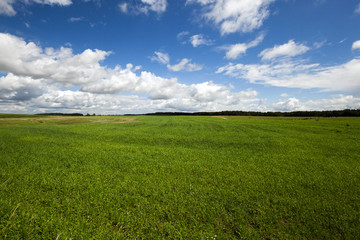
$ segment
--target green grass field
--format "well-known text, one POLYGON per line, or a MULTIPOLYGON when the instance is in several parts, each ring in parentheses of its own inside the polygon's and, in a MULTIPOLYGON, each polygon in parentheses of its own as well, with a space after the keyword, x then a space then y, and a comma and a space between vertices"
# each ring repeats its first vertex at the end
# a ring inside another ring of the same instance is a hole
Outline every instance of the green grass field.
POLYGON ((328 239, 360 239, 360 118, 301 118, 189 117, 147 116, 125 117, 57 117, 0 115, 0 239, 328 239))

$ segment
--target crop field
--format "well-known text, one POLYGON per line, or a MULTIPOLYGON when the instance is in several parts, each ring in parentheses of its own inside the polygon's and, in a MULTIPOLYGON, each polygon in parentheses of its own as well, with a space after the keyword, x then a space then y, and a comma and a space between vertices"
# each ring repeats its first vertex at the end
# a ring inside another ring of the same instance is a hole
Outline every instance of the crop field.
POLYGON ((0 239, 360 239, 360 118, 211 117, 177 116, 109 116, 67 117, 19 115, 0 115, 0 239))

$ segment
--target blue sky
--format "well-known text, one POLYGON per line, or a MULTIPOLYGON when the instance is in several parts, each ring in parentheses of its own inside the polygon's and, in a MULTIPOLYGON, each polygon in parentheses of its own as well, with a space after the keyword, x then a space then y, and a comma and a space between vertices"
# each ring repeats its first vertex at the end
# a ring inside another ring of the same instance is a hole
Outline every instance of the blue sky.
POLYGON ((234 110, 265 111, 329 110, 350 108, 360 109, 360 0, 154 0, 121 0, 117 1, 89 0, 0 0, 0 112, 14 113, 73 112, 107 114, 142 113, 164 111, 211 111, 234 110))

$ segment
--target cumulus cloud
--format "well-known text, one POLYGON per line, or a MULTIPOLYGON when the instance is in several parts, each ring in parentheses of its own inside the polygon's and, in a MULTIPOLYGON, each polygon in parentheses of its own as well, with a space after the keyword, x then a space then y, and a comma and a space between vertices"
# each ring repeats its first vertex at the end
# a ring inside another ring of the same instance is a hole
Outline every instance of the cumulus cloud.
POLYGON ((285 44, 281 45, 277 45, 272 48, 269 48, 262 51, 259 55, 262 59, 263 60, 269 60, 280 57, 291 57, 303 54, 307 52, 310 48, 302 44, 297 43, 293 40, 289 40, 289 42, 285 44))
POLYGON ((263 40, 265 35, 261 34, 254 40, 248 43, 240 43, 227 46, 220 47, 221 49, 225 49, 227 51, 226 54, 225 58, 228 59, 236 59, 240 56, 244 55, 249 48, 255 47, 260 44, 263 40))
POLYGON ((155 51, 153 56, 151 58, 152 61, 155 61, 168 66, 166 67, 171 71, 177 72, 182 70, 190 72, 197 71, 199 71, 203 69, 203 66, 195 63, 190 62, 192 61, 191 59, 183 58, 178 64, 172 65, 170 63, 170 58, 168 54, 163 52, 155 51))
POLYGON ((268 104, 266 100, 257 98, 257 92, 250 89, 236 93, 230 93, 228 89, 216 86, 216 84, 209 82, 200 84, 208 88, 212 95, 197 92, 198 85, 191 89, 192 95, 179 95, 178 97, 167 99, 148 99, 136 95, 104 94, 99 94, 77 91, 71 91, 51 90, 40 96, 24 102, 18 101, 0 101, 0 112, 17 113, 25 113, 52 112, 56 111, 67 112, 82 112, 80 113, 93 112, 99 114, 143 113, 149 112, 168 111, 213 111, 232 110, 261 111, 274 111, 327 110, 360 109, 360 99, 351 95, 334 95, 328 98, 307 101, 303 102, 296 98, 291 98, 268 104), (197 94, 197 99, 191 96, 197 94), (221 91, 212 91, 216 88, 221 91), (209 101, 200 101, 206 99, 209 101), (215 85, 212 89, 213 84, 215 85))
MULTIPOLYGON (((190 85, 179 83, 176 78, 164 78, 147 71, 139 71, 140 67, 127 64, 125 69, 118 65, 111 69, 100 63, 111 53, 105 51, 88 49, 78 54, 73 54, 72 49, 62 47, 58 49, 48 48, 44 49, 32 42, 28 42, 18 37, 8 34, 0 34, 0 69, 5 75, 0 77, 0 111, 11 112, 41 112, 48 111, 77 112, 87 112, 91 111, 104 114, 127 113, 140 113, 158 111, 211 111, 244 108, 258 101, 256 91, 249 89, 244 91, 234 92, 232 87, 214 83, 210 81, 190 85), (77 90, 71 90, 75 85, 77 90)), ((185 70, 190 72, 201 68, 194 64, 188 58, 175 65, 169 65, 170 59, 166 53, 156 52, 154 57, 174 71, 185 70)))
POLYGON ((190 43, 191 43, 193 47, 197 47, 203 45, 211 45, 212 43, 212 41, 207 39, 201 34, 196 34, 198 35, 194 35, 190 37, 190 43))
POLYGON ((220 73, 237 78, 246 80, 252 83, 281 87, 291 88, 310 89, 317 88, 326 91, 342 91, 359 93, 360 89, 360 59, 353 59, 343 64, 327 67, 323 67, 319 64, 306 64, 302 61, 288 61, 272 62, 268 64, 234 64, 230 63, 225 66, 219 68, 216 73, 220 73))
MULTIPOLYGON (((356 108, 360 108, 360 99, 351 95, 335 95, 328 99, 324 99, 302 102, 296 98, 283 95, 284 99, 268 105, 264 99, 260 99, 258 91, 250 89, 235 92, 232 87, 208 81, 195 84, 185 84, 180 82, 175 78, 165 78, 146 71, 139 71, 140 67, 127 64, 125 68, 118 66, 110 69, 100 63, 111 53, 106 51, 88 49, 78 54, 74 54, 71 48, 42 48, 38 45, 9 34, 0 34, 0 70, 4 75, 0 76, 0 112, 15 112, 28 113, 61 111, 62 112, 92 112, 103 114, 140 113, 162 111, 211 111, 234 110, 263 111, 282 110, 281 111, 356 108)), ((262 65, 226 65, 217 72, 247 79, 251 82, 279 86, 307 88, 317 87, 326 90, 359 90, 360 60, 355 59, 342 65, 330 67, 322 67, 318 64, 306 64, 302 62, 281 62, 262 65)), ((159 57, 159 62, 177 70, 196 69, 188 59, 182 60, 177 65, 170 65, 170 57, 166 53, 158 52, 153 55, 159 57)))
MULTIPOLYGON (((257 108, 259 100, 257 97, 258 93, 254 90, 250 89, 238 92, 231 92, 231 88, 211 82, 206 82, 198 84, 187 85, 178 83, 174 81, 168 82, 168 86, 163 89, 159 88, 155 91, 148 98, 135 95, 109 94, 80 91, 61 90, 51 89, 40 96, 27 101, 15 101, 10 103, 9 101, 5 102, 0 100, 0 111, 7 112, 52 112, 56 111, 69 112, 94 112, 104 114, 141 113, 163 111, 213 111, 246 109, 253 110, 257 108), (168 93, 168 97, 163 95, 168 93), (165 92, 172 91, 169 93, 165 92)), ((152 78, 152 84, 156 83, 150 73, 143 73, 149 76, 140 76, 145 78, 148 77, 152 78)))
POLYGON ((276 0, 189 0, 185 3, 189 4, 192 3, 197 3, 203 6, 203 17, 214 23, 215 25, 219 27, 222 35, 228 34, 236 32, 250 32, 262 26, 263 22, 269 15, 269 5, 276 0))
POLYGON ((122 2, 118 4, 118 6, 121 12, 126 13, 136 14, 140 14, 142 13, 147 15, 151 11, 160 14, 166 11, 167 5, 167 0, 137 0, 139 1, 135 1, 135 3, 122 2))
MULTIPOLYGON (((302 44, 295 43, 295 41, 291 40, 288 43, 281 45, 274 46, 273 48, 266 49, 259 54, 263 60, 273 60, 264 64, 236 64, 230 63, 217 69, 216 73, 220 73, 237 78, 246 80, 251 83, 260 84, 271 86, 291 88, 310 89, 318 89, 322 91, 343 91, 353 93, 359 93, 360 89, 360 59, 356 58, 349 61, 343 64, 324 67, 317 63, 309 64, 303 60, 294 60, 289 58, 307 52, 310 48, 302 44)), ((357 49, 356 42, 353 45, 353 49, 357 49)))
POLYGON ((101 94, 111 94, 124 92, 143 93, 148 93, 150 99, 166 99, 174 97, 176 90, 179 85, 176 78, 172 78, 170 79, 159 77, 150 72, 143 71, 140 75, 136 74, 132 64, 128 64, 125 70, 119 67, 110 72, 107 77, 95 82, 84 85, 81 89, 81 91, 101 94))
POLYGON ((210 82, 206 82, 201 84, 187 85, 181 85, 180 91, 173 98, 149 99, 135 95, 107 94, 99 94, 88 92, 64 90, 66 91, 55 90, 51 90, 38 97, 25 102, 16 102, 8 103, 0 102, 0 111, 5 112, 52 112, 56 111, 69 112, 93 112, 103 114, 140 113, 164 111, 212 111, 245 109, 255 109, 258 105, 257 92, 250 89, 235 93, 230 92, 230 88, 225 87, 210 82))
POLYGON ((32 42, 27 43, 22 39, 9 34, 0 33, 0 71, 14 73, 12 74, 23 76, 29 76, 35 79, 45 78, 68 85, 77 84, 94 81, 100 78, 106 70, 101 66, 99 62, 105 59, 111 52, 102 51, 97 49, 93 50, 88 49, 81 53, 74 55, 71 50, 73 49, 61 47, 60 49, 56 50, 52 48, 47 48, 44 50, 32 42))
POLYGON ((360 40, 356 41, 352 44, 352 50, 359 49, 360 49, 360 40))
POLYGON ((355 109, 360 109, 360 98, 355 97, 351 95, 337 94, 339 95, 334 95, 329 98, 326 98, 302 102, 298 99, 293 97, 291 98, 279 100, 279 101, 268 106, 267 107, 269 111, 283 111, 287 112, 294 111, 315 111, 332 110, 355 109))
POLYGON ((337 94, 339 95, 334 95, 330 98, 314 100, 310 100, 304 103, 304 108, 310 110, 332 110, 353 109, 360 109, 360 98, 349 95, 337 94))
POLYGON ((274 104, 273 104, 272 108, 276 111, 286 111, 284 112, 291 111, 299 111, 306 110, 303 105, 302 105, 298 99, 294 98, 289 98, 285 100, 281 100, 274 104))
POLYGON ((52 5, 67 6, 72 4, 72 1, 70 0, 24 0, 20 1, 12 0, 1 0, 0 3, 0 14, 9 16, 13 16, 16 15, 16 11, 14 10, 13 6, 15 2, 21 2, 26 4, 30 3, 34 3, 46 5, 52 5))
POLYGON ((42 95, 46 87, 45 87, 44 83, 39 80, 33 79, 30 77, 26 77, 16 76, 10 73, 5 76, 0 77, 0 100, 13 100, 22 101, 29 100, 38 96, 42 95))
POLYGON ((231 88, 223 85, 213 83, 212 81, 195 84, 188 85, 176 83, 173 87, 173 92, 174 96, 171 98, 164 98, 161 102, 162 107, 166 109, 177 109, 187 111, 198 111, 202 109, 211 110, 220 109, 224 110, 230 108, 239 107, 239 105, 258 101, 257 97, 258 93, 254 90, 250 89, 244 91, 236 92, 235 93, 231 92, 231 88))

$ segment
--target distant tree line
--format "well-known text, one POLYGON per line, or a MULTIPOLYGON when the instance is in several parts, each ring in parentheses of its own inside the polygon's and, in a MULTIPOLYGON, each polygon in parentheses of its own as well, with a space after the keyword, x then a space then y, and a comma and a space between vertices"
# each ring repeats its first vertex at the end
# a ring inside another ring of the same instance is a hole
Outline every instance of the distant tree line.
POLYGON ((43 115, 58 116, 84 116, 83 114, 79 113, 41 113, 37 114, 34 115, 43 115))
POLYGON ((149 113, 145 115, 174 116, 211 116, 215 115, 224 116, 272 116, 295 117, 360 117, 360 109, 355 110, 351 109, 346 109, 344 110, 318 111, 305 111, 283 112, 267 112, 245 111, 231 111, 209 112, 195 112, 191 113, 185 112, 163 112, 149 113))
MULTIPOLYGON (((294 117, 360 117, 360 109, 354 110, 356 109, 346 109, 344 110, 317 111, 305 111, 283 112, 267 112, 245 111, 230 111, 208 112, 159 112, 143 114, 125 114, 125 116, 144 115, 172 116, 215 116, 213 115, 222 116, 271 116, 294 117)), ((38 115, 64 116, 96 116, 95 113, 91 115, 88 113, 84 115, 80 113, 39 113, 38 115)))

